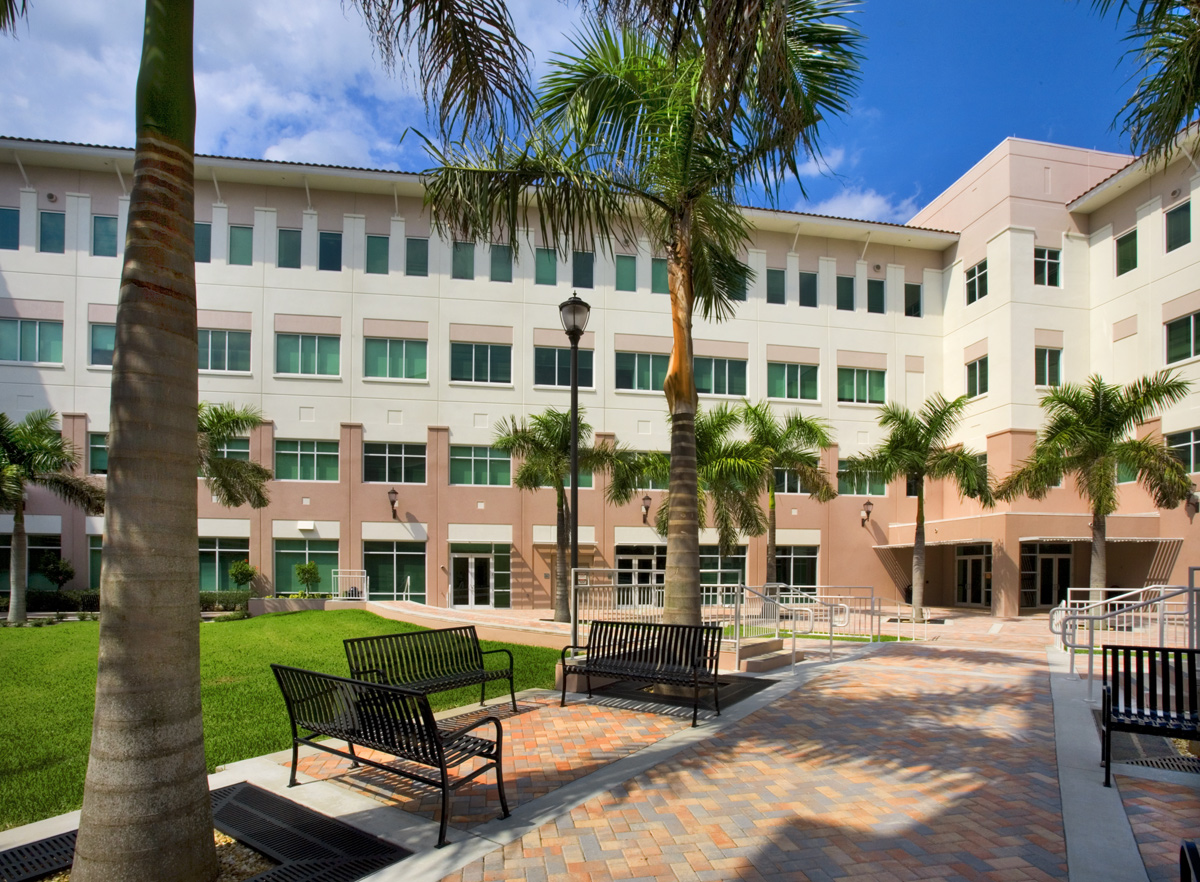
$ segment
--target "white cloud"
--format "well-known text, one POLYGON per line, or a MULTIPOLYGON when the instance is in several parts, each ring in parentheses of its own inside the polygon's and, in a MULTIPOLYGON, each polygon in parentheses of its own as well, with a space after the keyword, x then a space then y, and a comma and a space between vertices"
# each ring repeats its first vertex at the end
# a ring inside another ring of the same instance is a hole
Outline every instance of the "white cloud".
POLYGON ((812 204, 802 202, 796 206, 796 211, 824 215, 896 223, 906 223, 919 209, 915 195, 899 199, 893 196, 881 194, 873 189, 865 189, 856 186, 846 188, 841 192, 820 202, 812 204))
POLYGON ((799 167, 799 177, 804 178, 813 178, 830 174, 837 171, 843 164, 846 159, 846 150, 840 147, 823 153, 820 158, 811 157, 799 167))

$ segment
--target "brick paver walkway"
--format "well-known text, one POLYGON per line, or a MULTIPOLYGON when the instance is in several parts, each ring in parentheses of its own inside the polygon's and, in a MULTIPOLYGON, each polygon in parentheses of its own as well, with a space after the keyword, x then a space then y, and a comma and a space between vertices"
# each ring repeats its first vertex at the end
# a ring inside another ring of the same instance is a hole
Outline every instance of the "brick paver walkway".
POLYGON ((1115 774, 1115 782, 1120 791, 1150 882, 1176 882, 1179 878, 1179 852, 1181 839, 1200 839, 1200 788, 1137 778, 1115 774))

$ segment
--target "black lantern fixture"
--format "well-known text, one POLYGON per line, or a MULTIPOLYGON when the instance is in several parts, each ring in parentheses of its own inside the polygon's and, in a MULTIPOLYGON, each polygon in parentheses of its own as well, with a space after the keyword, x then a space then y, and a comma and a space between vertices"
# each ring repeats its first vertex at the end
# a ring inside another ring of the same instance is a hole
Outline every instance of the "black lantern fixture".
POLYGON ((590 305, 572 291, 572 296, 559 305, 561 323, 570 342, 571 351, 570 370, 571 410, 570 461, 570 566, 573 571, 578 567, 578 435, 578 345, 586 328, 590 315, 590 305))
POLYGON ((393 519, 398 519, 397 508, 399 495, 396 489, 392 487, 387 494, 393 519))
POLYGON ((652 503, 652 499, 648 494, 642 498, 642 509, 643 524, 648 524, 648 514, 652 503))
POLYGON ((870 521, 871 514, 874 507, 873 503, 868 498, 862 505, 860 513, 861 521, 861 525, 865 527, 866 523, 870 521))

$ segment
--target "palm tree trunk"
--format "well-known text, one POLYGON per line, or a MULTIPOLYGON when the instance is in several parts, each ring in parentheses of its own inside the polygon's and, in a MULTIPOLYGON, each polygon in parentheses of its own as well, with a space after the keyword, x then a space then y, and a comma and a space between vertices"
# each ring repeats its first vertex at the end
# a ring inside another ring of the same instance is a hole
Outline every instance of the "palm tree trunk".
POLYGON ((666 566, 664 592, 664 622, 672 624, 701 624, 698 487, 695 427, 697 400, 693 364, 692 315, 694 298, 691 275, 690 234, 690 212, 675 219, 672 246, 668 255, 669 288, 671 303, 673 345, 664 386, 671 419, 671 448, 666 566))
POLYGON ((20 624, 27 622, 28 544, 25 523, 23 494, 16 499, 13 509, 13 528, 11 542, 9 611, 7 619, 9 623, 20 624))
POLYGON ((776 533, 777 522, 776 495, 773 482, 773 478, 769 478, 768 493, 768 520, 766 562, 766 571, 763 582, 776 582, 776 560, 777 556, 776 533))
POLYGON ((917 508, 915 524, 912 575, 912 614, 914 622, 924 620, 923 601, 926 566, 926 547, 924 497, 924 480, 922 479, 917 496, 917 508))
POLYGON ((554 606, 554 621, 559 622, 570 622, 570 609, 567 557, 569 550, 568 532, 570 514, 567 510, 566 494, 560 486, 556 491, 557 498, 556 565, 556 586, 554 606))
POLYGON ((147 3, 144 47, 138 82, 136 157, 118 315, 113 369, 108 486, 101 592, 101 623, 95 718, 73 874, 75 882, 129 882, 146 879, 209 882, 217 873, 205 763, 200 695, 196 472, 196 312, 193 235, 195 98, 192 77, 193 0, 155 0, 147 3))
POLYGON ((1089 584, 1090 594, 1090 602, 1099 602, 1105 599, 1107 583, 1106 552, 1106 516, 1093 513, 1089 584))

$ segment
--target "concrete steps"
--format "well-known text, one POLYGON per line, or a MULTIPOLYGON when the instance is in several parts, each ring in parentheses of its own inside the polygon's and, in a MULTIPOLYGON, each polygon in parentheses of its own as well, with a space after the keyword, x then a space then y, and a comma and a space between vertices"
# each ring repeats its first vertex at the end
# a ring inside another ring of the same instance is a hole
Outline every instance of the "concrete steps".
MULTIPOLYGON (((791 664, 792 656, 790 645, 785 650, 783 638, 773 638, 753 641, 743 641, 739 658, 734 659, 734 653, 730 650, 722 653, 722 669, 732 668, 747 673, 758 673, 776 669, 791 664)), ((805 657, 803 651, 797 651, 795 660, 800 661, 805 657)))

